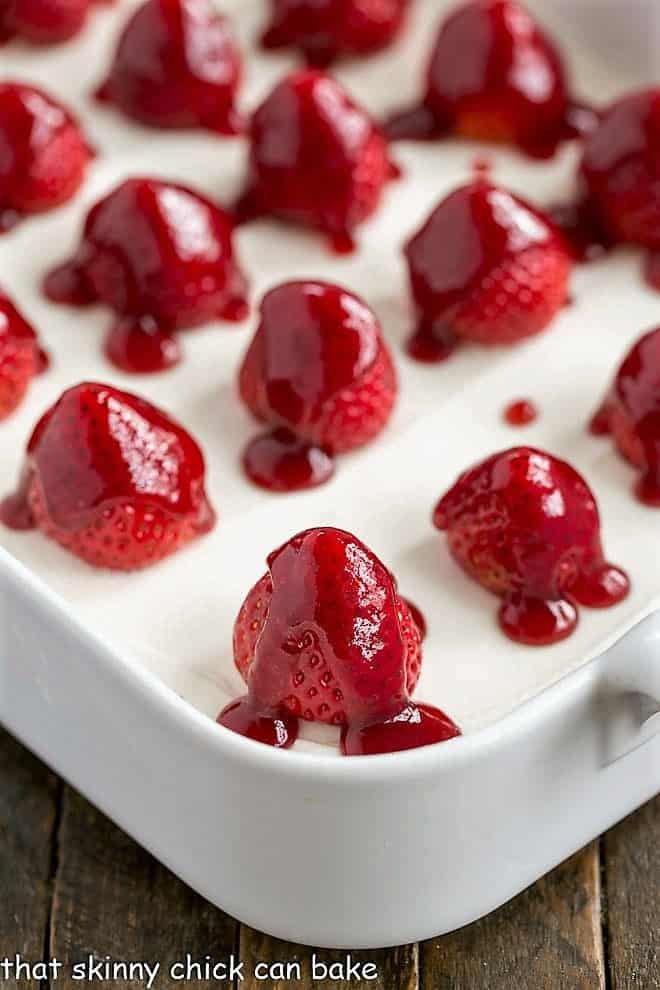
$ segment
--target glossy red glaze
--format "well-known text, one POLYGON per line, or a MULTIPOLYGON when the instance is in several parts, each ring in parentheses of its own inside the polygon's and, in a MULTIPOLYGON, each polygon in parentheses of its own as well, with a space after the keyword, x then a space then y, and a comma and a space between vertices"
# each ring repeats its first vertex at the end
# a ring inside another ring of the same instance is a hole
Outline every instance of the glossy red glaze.
POLYGON ((15 529, 35 528, 93 566, 124 570, 142 568, 158 561, 212 528, 216 517, 204 491, 204 460, 199 446, 183 428, 151 404, 135 396, 106 385, 86 383, 71 388, 41 417, 30 439, 18 491, 0 503, 0 521, 15 529))
POLYGON ((646 504, 660 507, 660 327, 641 337, 630 350, 617 371, 614 382, 605 400, 592 419, 590 427, 594 434, 611 433, 621 454, 642 472, 635 488, 638 498, 646 504))
POLYGON ((41 349, 36 333, 7 296, 0 289, 0 420, 4 419, 19 406, 25 395, 33 378, 47 369, 49 362, 48 354, 41 349))
POLYGON ((106 353, 123 371, 161 371, 177 361, 179 355, 171 341, 171 333, 218 319, 235 321, 247 315, 246 282, 235 258, 232 245, 233 224, 227 214, 205 198, 182 186, 145 177, 126 180, 91 209, 85 222, 81 244, 73 259, 52 271, 45 279, 44 292, 52 301, 79 306, 100 300, 115 310, 120 318, 106 346, 106 353))
POLYGON ((390 139, 426 139, 452 133, 478 140, 506 142, 533 156, 542 158, 551 156, 560 141, 580 134, 594 126, 596 117, 587 108, 571 103, 563 65, 558 51, 522 6, 510 0, 471 0, 454 11, 441 26, 427 71, 425 94, 421 105, 394 115, 385 127, 390 139))
POLYGON ((405 247, 412 293, 419 315, 419 323, 408 345, 409 354, 421 361, 439 361, 449 356, 461 338, 485 345, 511 344, 543 330, 565 303, 571 262, 565 243, 546 216, 512 194, 481 179, 456 190, 443 200, 405 247))
POLYGON ((502 598, 498 619, 504 632, 516 641, 532 645, 553 644, 571 633, 577 622, 577 603, 591 607, 608 607, 623 599, 630 589, 627 575, 604 559, 601 543, 599 514, 595 499, 583 478, 567 463, 534 448, 518 447, 494 455, 465 472, 437 504, 433 518, 435 527, 446 532, 451 553, 468 575, 502 598))
POLYGON ((108 79, 96 92, 97 99, 114 104, 126 114, 142 123, 159 128, 182 128, 201 127, 225 134, 234 134, 242 129, 241 118, 235 108, 235 99, 242 72, 241 56, 227 20, 218 13, 210 0, 147 0, 130 18, 120 37, 108 79))
POLYGON ((597 260, 613 248, 614 242, 604 229, 593 203, 586 196, 571 202, 557 204, 549 208, 548 215, 554 224, 561 232, 575 260, 581 262, 597 260))
MULTIPOLYGON (((349 533, 329 527, 302 531, 268 557, 269 571, 249 594, 238 617, 234 635, 234 658, 248 685, 248 698, 230 704, 219 716, 220 724, 276 745, 279 737, 275 722, 296 717, 343 727, 342 747, 346 754, 389 752, 433 743, 458 735, 460 730, 444 714, 409 701, 410 652, 415 663, 413 686, 420 672, 419 632, 406 606, 399 600, 391 574, 367 547, 349 533)), ((287 729, 287 737, 296 731, 287 729)))
POLYGON ((507 405, 504 411, 504 419, 509 425, 518 427, 527 425, 535 421, 538 416, 538 409, 532 401, 527 399, 521 399, 513 401, 507 405))
POLYGON ((387 47, 401 31, 411 0, 271 0, 272 20, 262 37, 262 46, 267 49, 294 47, 302 51, 310 64, 325 67, 340 56, 365 56, 387 47))
POLYGON ((355 104, 336 81, 321 71, 308 69, 292 73, 279 83, 253 115, 250 131, 249 175, 246 189, 236 208, 237 218, 242 222, 265 214, 318 229, 327 234, 334 249, 344 254, 352 250, 354 229, 377 210, 385 183, 400 173, 390 160, 386 143, 366 112, 355 104))
POLYGON ((251 479, 272 490, 291 490, 326 480, 332 472, 332 455, 353 449, 371 441, 384 427, 392 411, 397 391, 396 374, 376 317, 363 301, 343 288, 323 282, 288 282, 268 292, 261 305, 261 320, 239 372, 239 389, 243 401, 257 419, 279 429, 250 443, 243 462, 251 479))
POLYGON ((61 105, 40 89, 13 82, 1 82, 0 87, 0 234, 12 228, 23 216, 47 211, 69 200, 79 188, 92 153, 72 115, 61 105))
POLYGON ((403 598, 402 600, 409 610, 412 618, 419 631, 421 640, 424 641, 427 635, 427 623, 425 617, 420 608, 407 598, 403 598))
POLYGON ((90 0, 0 0, 0 45, 16 37, 38 45, 58 44, 67 40, 79 33, 85 23, 91 4, 90 0))

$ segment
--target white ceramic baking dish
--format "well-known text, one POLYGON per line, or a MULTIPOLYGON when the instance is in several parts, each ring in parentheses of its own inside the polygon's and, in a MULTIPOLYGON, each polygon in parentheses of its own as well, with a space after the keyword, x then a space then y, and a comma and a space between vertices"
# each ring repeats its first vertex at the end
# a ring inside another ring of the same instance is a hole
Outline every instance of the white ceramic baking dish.
MULTIPOLYGON (((659 318, 660 298, 641 284, 636 255, 624 252, 574 274, 574 303, 545 335, 514 351, 464 350, 444 367, 418 367, 403 356, 401 345, 411 320, 399 247, 441 195, 468 177, 474 156, 491 155, 495 179, 543 204, 570 192, 576 149, 566 148, 552 163, 532 163, 511 152, 460 143, 402 147, 396 152, 407 173, 363 232, 360 254, 348 259, 330 256, 316 236, 264 223, 240 231, 238 247, 257 299, 266 287, 291 276, 317 276, 340 281, 364 295, 379 313, 399 365, 402 395, 391 427, 369 450, 342 459, 336 480, 318 491, 285 499, 250 488, 237 467, 241 447, 255 429, 233 393, 236 369, 255 320, 242 330, 213 326, 186 336, 184 365, 164 376, 129 378, 103 364, 99 344, 110 314, 98 309, 76 313, 47 304, 36 291, 41 273, 72 249, 85 208, 124 175, 149 172, 186 181, 227 201, 238 191, 244 159, 243 142, 145 131, 91 105, 85 95, 99 79, 123 9, 99 12, 84 37, 64 49, 35 53, 12 46, 3 51, 2 73, 39 81, 76 107, 102 153, 80 198, 68 207, 0 239, 1 281, 36 324, 54 354, 53 369, 34 385, 23 408, 0 428, 0 478, 11 488, 26 438, 37 416, 67 385, 87 377, 106 380, 141 393, 176 414, 202 440, 209 466, 209 490, 221 516, 215 533, 155 569, 131 576, 95 572, 36 534, 0 534, 0 721, 192 886, 236 917, 278 936, 322 946, 347 947, 397 944, 451 930, 497 906, 660 789, 660 514, 636 503, 630 492, 632 474, 606 442, 589 437, 583 426, 626 346, 659 318), (308 726, 293 752, 276 752, 217 728, 212 717, 242 686, 231 664, 231 626, 243 596, 264 569, 265 554, 297 530, 317 523, 353 529, 394 569, 402 591, 421 606, 430 625, 419 697, 444 707, 466 730, 462 738, 428 749, 376 758, 340 759, 334 730, 308 726), (461 575, 429 521, 432 504, 462 468, 493 450, 526 441, 568 458, 585 474, 600 499, 608 557, 629 569, 634 585, 630 599, 608 612, 584 612, 574 637, 542 651, 515 646, 501 636, 494 620, 496 601, 461 575), (504 402, 528 394, 542 407, 540 420, 517 433, 500 421, 504 402)), ((394 51, 359 66, 342 66, 340 77, 377 113, 415 93, 410 64, 419 65, 441 5, 419 0, 410 34, 394 51)), ((632 74, 613 80, 608 67, 570 46, 582 92, 603 99, 640 81, 632 74)), ((292 60, 252 54, 244 104, 250 106, 292 60)), ((234 2, 231 6, 246 45, 263 17, 263 4, 234 2)))

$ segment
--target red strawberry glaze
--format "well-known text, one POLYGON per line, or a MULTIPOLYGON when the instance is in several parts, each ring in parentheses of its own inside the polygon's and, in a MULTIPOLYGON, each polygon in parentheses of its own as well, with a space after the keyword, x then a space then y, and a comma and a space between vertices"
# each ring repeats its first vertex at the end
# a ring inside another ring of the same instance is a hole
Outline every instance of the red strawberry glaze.
POLYGON ((204 491, 204 458, 196 442, 183 428, 151 404, 135 396, 106 385, 85 382, 68 390, 40 419, 30 439, 18 491, 0 503, 0 521, 14 529, 38 528, 49 538, 93 566, 121 570, 144 568, 164 558, 212 528, 216 517, 204 491))
POLYGON ((513 640, 531 645, 548 645, 569 636, 578 622, 577 604, 598 608, 614 605, 628 594, 630 584, 625 573, 605 560, 601 546, 599 513, 595 499, 583 478, 567 463, 531 447, 517 447, 494 455, 465 472, 437 504, 433 517, 434 526, 447 533, 450 552, 469 576, 503 599, 499 612, 500 627, 513 640))
POLYGON ((5 294, 0 289, 0 420, 4 419, 18 407, 23 399, 33 378, 47 369, 49 362, 48 355, 41 349, 35 331, 5 294))
POLYGON ((368 443, 383 429, 391 414, 397 391, 396 373, 377 319, 364 302, 343 288, 323 282, 303 281, 282 284, 265 295, 261 309, 261 320, 239 372, 239 394, 250 411, 259 420, 273 427, 273 431, 250 442, 242 460, 249 478, 262 487, 276 491, 291 491, 320 484, 330 478, 334 467, 333 456, 368 443))
POLYGON ((234 257, 232 243, 233 225, 228 215, 208 200, 184 186, 147 178, 132 178, 122 183, 93 207, 87 216, 80 245, 73 259, 51 271, 44 280, 44 293, 54 302, 82 306, 99 300, 114 309, 118 318, 107 339, 105 351, 110 360, 125 372, 158 372, 178 362, 180 353, 172 333, 218 319, 234 321, 243 319, 247 312, 246 281, 234 257))
POLYGON ((25 216, 50 210, 64 203, 74 195, 83 181, 87 165, 93 155, 72 115, 60 104, 40 89, 15 82, 1 82, 0 87, 0 234, 9 230, 25 216))
POLYGON ((421 105, 394 115, 385 126, 389 139, 427 139, 452 134, 474 139, 510 143, 533 157, 546 158, 552 155, 561 141, 580 135, 595 126, 595 116, 591 110, 571 102, 562 62, 557 50, 522 6, 510 0, 472 0, 458 7, 441 26, 427 71, 425 94, 421 105))
POLYGON ((109 76, 96 92, 97 99, 114 104, 128 116, 144 124, 159 128, 183 128, 200 127, 224 134, 234 134, 242 130, 242 122, 234 104, 242 70, 241 57, 227 20, 219 14, 208 0, 147 0, 130 18, 119 39, 109 76))
POLYGON ((442 741, 460 734, 458 727, 441 711, 409 700, 421 668, 420 633, 405 603, 398 597, 392 575, 366 546, 346 531, 320 527, 301 532, 268 557, 269 572, 254 586, 240 610, 234 632, 234 661, 248 685, 248 694, 227 706, 218 717, 219 723, 240 733, 280 747, 291 746, 297 735, 299 718, 333 724, 342 727, 342 750, 346 756, 398 751, 442 741))
POLYGON ((310 64, 325 67, 341 56, 366 56, 387 47, 401 32, 411 0, 271 0, 272 21, 260 40, 264 49, 299 48, 310 64))
POLYGON ((538 416, 538 409, 532 401, 527 399, 521 399, 513 401, 507 405, 504 411, 504 419, 509 425, 518 427, 527 425, 535 421, 538 416))
POLYGON ((432 362, 447 359, 461 339, 489 346, 513 344, 546 328, 566 300, 571 260, 564 241, 548 218, 518 197, 485 181, 478 180, 456 190, 443 200, 405 247, 412 293, 419 315, 418 326, 408 344, 408 354, 420 361, 432 362))
POLYGON ((38 45, 49 45, 61 43, 77 35, 84 26, 92 0, 0 0, 0 45, 16 37, 38 45))
POLYGON ((366 112, 355 104, 336 81, 322 71, 307 69, 290 74, 279 83, 253 115, 250 131, 249 175, 246 190, 236 206, 236 216, 240 222, 266 215, 321 230, 329 237, 332 247, 339 253, 350 253, 354 247, 354 229, 377 210, 385 184, 400 173, 390 159, 386 142, 366 112))
POLYGON ((595 434, 611 433, 620 454, 643 472, 634 489, 639 500, 651 506, 660 506, 660 328, 656 328, 640 338, 629 351, 617 371, 614 382, 606 398, 592 419, 590 429, 595 434))

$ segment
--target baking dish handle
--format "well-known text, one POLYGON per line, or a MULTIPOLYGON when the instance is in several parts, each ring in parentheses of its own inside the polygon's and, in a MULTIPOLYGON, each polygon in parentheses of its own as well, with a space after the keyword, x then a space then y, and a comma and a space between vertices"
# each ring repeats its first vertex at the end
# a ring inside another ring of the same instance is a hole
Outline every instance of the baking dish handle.
POLYGON ((604 765, 609 766, 648 741, 660 732, 660 610, 653 613, 628 632, 604 654, 605 676, 599 696, 605 716, 604 765))

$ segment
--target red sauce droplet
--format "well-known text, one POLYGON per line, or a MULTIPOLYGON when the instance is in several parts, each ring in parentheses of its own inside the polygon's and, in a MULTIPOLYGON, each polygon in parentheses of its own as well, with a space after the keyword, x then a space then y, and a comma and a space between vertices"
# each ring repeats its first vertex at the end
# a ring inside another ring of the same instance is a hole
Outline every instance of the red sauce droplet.
POLYGON ((500 608, 498 616, 500 625, 505 634, 517 642, 527 645, 541 646, 554 644, 569 636, 577 625, 578 615, 575 607, 568 599, 551 600, 531 597, 521 593, 517 593, 505 598, 500 608))
POLYGON ((427 625, 425 617, 420 609, 410 599, 404 598, 403 600, 407 606, 418 629, 423 642, 426 637, 427 633, 427 625))
POLYGON ((397 752, 445 741, 455 737, 460 733, 455 723, 444 713, 431 705, 409 703, 402 711, 385 720, 366 724, 352 724, 342 729, 341 746, 345 756, 361 756, 397 752))
POLYGON ((527 425, 534 421, 538 416, 538 409, 532 401, 527 399, 519 399, 511 402, 504 410, 504 419, 509 425, 518 427, 527 425))
POLYGON ((243 467, 250 480, 259 486, 273 492, 294 492, 318 486, 328 481, 334 473, 335 464, 331 455, 322 448, 305 442, 285 428, 278 428, 269 433, 258 436, 249 443, 243 455, 243 467))
POLYGON ((0 501, 0 521, 9 529, 20 531, 27 531, 37 527, 23 489, 20 485, 17 492, 7 496, 0 501))
POLYGON ((612 399, 608 397, 604 401, 598 408, 590 420, 588 427, 590 433, 595 436, 607 435, 611 432, 611 428, 610 424, 614 403, 612 399))
POLYGON ((105 345, 105 353, 111 363, 121 370, 128 373, 155 373, 169 369, 181 361, 181 351, 177 339, 170 334, 160 329, 151 318, 147 317, 136 320, 128 316, 114 325, 108 335, 105 345))
POLYGON ((49 353, 43 347, 37 347, 37 373, 40 374, 45 373, 51 366, 52 362, 49 353))
POLYGON ((474 159, 471 166, 471 170, 476 176, 485 177, 491 172, 493 165, 492 160, 483 157, 479 157, 474 159))

